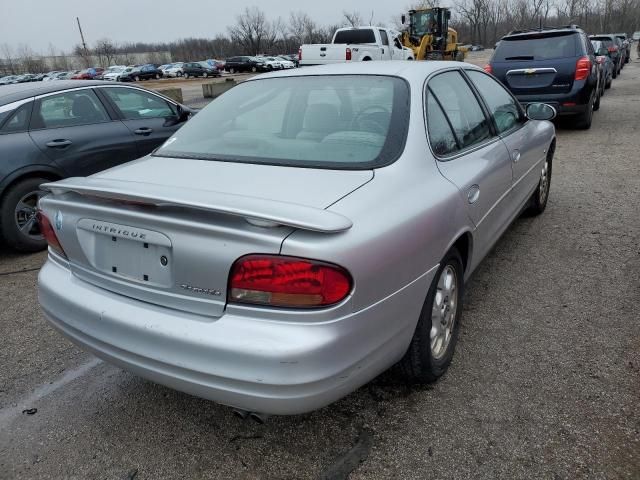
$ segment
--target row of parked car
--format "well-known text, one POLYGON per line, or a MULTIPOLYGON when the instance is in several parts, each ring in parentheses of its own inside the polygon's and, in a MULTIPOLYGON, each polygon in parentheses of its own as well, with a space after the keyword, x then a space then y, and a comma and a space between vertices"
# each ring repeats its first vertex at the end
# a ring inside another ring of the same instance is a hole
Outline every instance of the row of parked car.
POLYGON ((588 35, 576 25, 512 31, 498 42, 489 64, 484 69, 491 73, 507 87, 525 107, 529 103, 543 102, 555 108, 559 116, 572 118, 576 128, 589 129, 592 122, 593 112, 599 109, 602 96, 631 58, 631 40, 624 33, 588 35))
POLYGON ((114 65, 107 68, 93 67, 81 70, 61 71, 52 71, 47 73, 15 75, 10 75, 0 78, 0 85, 12 84, 39 81, 64 80, 98 80, 121 81, 138 81, 152 79, 183 77, 203 77, 203 78, 220 76, 224 70, 230 73, 245 72, 261 72, 293 68, 298 66, 298 56, 294 55, 270 56, 238 56, 223 60, 211 59, 194 62, 176 62, 160 65, 151 64, 135 65, 114 65))

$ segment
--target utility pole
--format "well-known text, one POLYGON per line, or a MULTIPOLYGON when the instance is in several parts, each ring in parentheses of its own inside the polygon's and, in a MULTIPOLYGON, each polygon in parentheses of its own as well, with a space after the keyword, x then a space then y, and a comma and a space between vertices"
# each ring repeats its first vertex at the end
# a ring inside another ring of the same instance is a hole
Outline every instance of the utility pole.
POLYGON ((78 27, 81 38, 81 40, 85 54, 86 55, 88 56, 88 51, 84 37, 79 19, 79 17, 76 17, 78 27))

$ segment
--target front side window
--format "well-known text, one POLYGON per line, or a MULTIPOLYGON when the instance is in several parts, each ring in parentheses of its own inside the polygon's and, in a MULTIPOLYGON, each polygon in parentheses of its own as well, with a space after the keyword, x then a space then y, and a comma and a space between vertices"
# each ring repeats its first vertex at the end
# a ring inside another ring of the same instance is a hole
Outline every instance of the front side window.
POLYGON ((428 86, 429 90, 437 99, 454 131, 459 147, 465 149, 489 139, 491 135, 489 124, 475 96, 467 83, 458 71, 451 71, 436 76, 429 81, 428 86))
POLYGON ((102 89, 107 95, 116 105, 118 109, 126 120, 145 118, 165 118, 173 116, 177 114, 173 106, 162 98, 150 93, 140 90, 130 88, 116 87, 102 89))
POLYGON ((93 91, 89 89, 82 90, 72 91, 45 97, 37 101, 34 110, 31 121, 31 125, 32 129, 65 127, 92 124, 111 121, 104 107, 93 91))
POLYGON ((467 73, 486 103, 499 134, 504 133, 524 123, 524 116, 517 102, 505 89, 502 85, 492 77, 482 72, 469 70, 467 73))
POLYGON ((384 45, 389 45, 389 42, 387 32, 384 30, 380 30, 380 33, 383 46, 384 45))
POLYGON ((355 75, 317 76, 285 77, 244 82, 217 99, 202 110, 162 147, 154 154, 159 156, 326 168, 364 169, 390 163, 398 157, 404 147, 409 116, 409 90, 405 81, 395 77, 355 75))

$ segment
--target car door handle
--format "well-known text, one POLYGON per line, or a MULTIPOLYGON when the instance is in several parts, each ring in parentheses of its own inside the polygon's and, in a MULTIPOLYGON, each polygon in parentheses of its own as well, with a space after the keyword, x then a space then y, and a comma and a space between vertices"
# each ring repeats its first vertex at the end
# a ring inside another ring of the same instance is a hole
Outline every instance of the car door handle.
POLYGON ((65 148, 71 145, 72 143, 73 142, 67 139, 57 139, 46 143, 46 146, 52 148, 65 148))
POLYGON ((141 127, 143 128, 136 129, 134 132, 135 134, 140 135, 148 135, 152 133, 153 131, 153 129, 146 127, 141 127))
POLYGON ((517 163, 520 159, 521 158, 521 154, 519 150, 515 150, 512 154, 512 159, 514 163, 517 163))
POLYGON ((468 195, 468 203, 470 204, 474 204, 479 199, 480 193, 480 187, 477 185, 472 185, 469 189, 467 193, 468 195))

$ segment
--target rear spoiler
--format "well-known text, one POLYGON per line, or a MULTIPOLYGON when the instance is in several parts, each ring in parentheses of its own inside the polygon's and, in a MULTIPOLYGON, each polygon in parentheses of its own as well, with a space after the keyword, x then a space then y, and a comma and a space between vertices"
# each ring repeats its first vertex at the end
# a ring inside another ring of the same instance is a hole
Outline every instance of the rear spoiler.
POLYGON ((241 195, 211 191, 177 188, 162 185, 95 178, 75 177, 55 182, 43 184, 40 188, 56 195, 72 192, 82 195, 108 199, 135 202, 157 206, 178 206, 243 217, 253 224, 269 227, 281 225, 323 233, 336 233, 350 229, 353 225, 351 220, 337 213, 314 207, 241 195))

